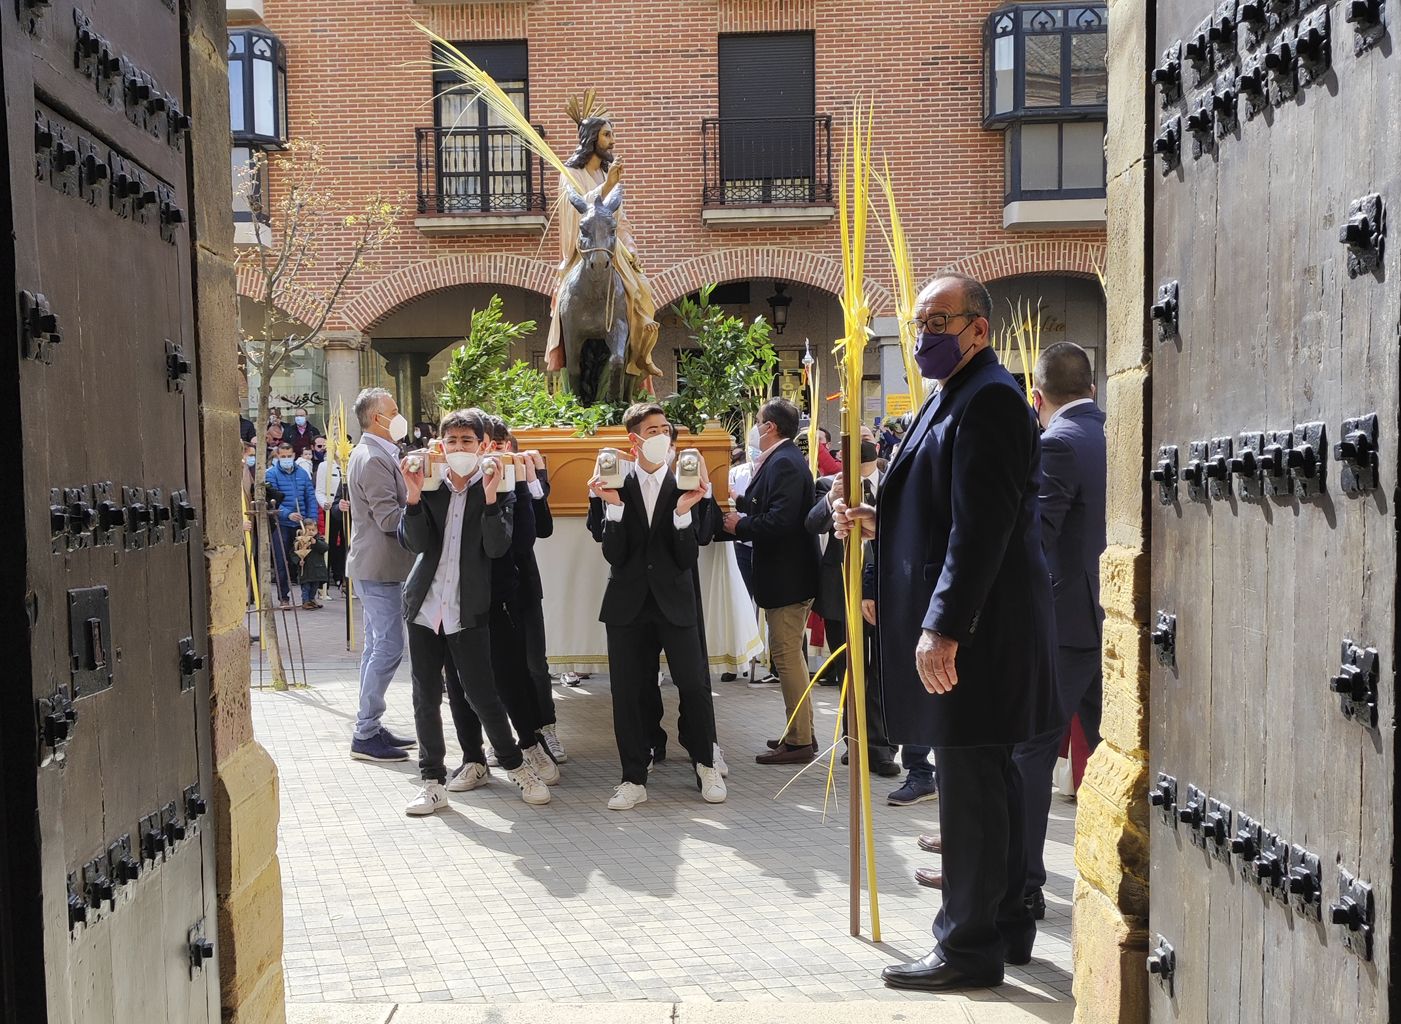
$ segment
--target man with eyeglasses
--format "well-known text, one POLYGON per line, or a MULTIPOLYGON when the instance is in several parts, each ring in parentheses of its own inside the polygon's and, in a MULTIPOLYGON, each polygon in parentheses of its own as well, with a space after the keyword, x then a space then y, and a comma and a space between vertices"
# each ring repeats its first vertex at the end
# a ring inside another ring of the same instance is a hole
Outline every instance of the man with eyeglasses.
POLYGON ((919 960, 886 968, 881 977, 892 987, 942 991, 1001 984, 1005 965, 1029 963, 1036 925, 1023 899, 1025 869, 1021 783, 1012 759, 1014 745, 1055 727, 1057 716, 1051 588, 1039 532, 1040 448, 1037 425, 1023 389, 999 363, 989 344, 991 301, 982 283, 962 275, 942 275, 917 297, 917 361, 922 375, 941 384, 917 415, 886 475, 878 507, 834 508, 838 534, 874 531, 876 603, 882 692, 891 741, 934 747, 940 808, 943 902, 934 923, 935 949, 919 960))

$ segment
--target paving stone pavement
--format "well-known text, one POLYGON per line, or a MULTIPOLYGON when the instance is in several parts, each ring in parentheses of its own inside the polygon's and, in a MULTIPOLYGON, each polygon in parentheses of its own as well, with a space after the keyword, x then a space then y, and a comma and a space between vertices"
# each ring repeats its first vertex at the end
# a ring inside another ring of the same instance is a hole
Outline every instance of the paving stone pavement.
MULTIPOLYGON (((279 765, 282 809, 279 852, 284 880, 286 981, 289 1005, 359 1003, 357 1008, 302 1006, 293 1021, 374 1020, 379 1005, 399 1024, 410 1004, 433 1002, 489 1004, 651 1001, 658 1004, 903 1002, 1020 1003, 1036 1020, 1069 1020, 1073 804, 1054 800, 1048 841, 1048 911, 1029 967, 1009 969, 1002 988, 941 997, 888 990, 878 981, 881 967, 927 953, 938 893, 914 885, 912 870, 938 860, 917 850, 915 835, 938 830, 936 801, 900 809, 883 803, 891 780, 872 778, 882 943, 848 935, 846 774, 837 766, 838 803, 822 811, 826 771, 814 767, 775 798, 797 769, 754 765, 753 756, 783 725, 778 687, 714 681, 717 729, 730 766, 728 802, 703 804, 687 765, 673 758, 652 772, 648 802, 627 813, 605 809, 618 773, 606 676, 554 688, 561 734, 570 756, 548 807, 527 807, 499 769, 485 788, 451 796, 450 810, 414 820, 402 813, 418 782, 416 761, 381 766, 348 759, 349 739, 356 708, 358 655, 345 651, 343 605, 334 600, 322 611, 298 613, 303 649, 294 673, 310 685, 283 692, 253 690, 255 733, 279 765)), ((389 691, 386 725, 413 734, 407 658, 389 691)), ((819 733, 831 737, 837 714, 835 689, 820 688, 815 699, 819 733)), ((668 684, 663 690, 675 755, 676 690, 668 684)), ((950 1008, 951 1017, 919 1015, 919 1020, 1004 1020, 950 1008)), ((449 728, 449 765, 459 756, 449 728)))

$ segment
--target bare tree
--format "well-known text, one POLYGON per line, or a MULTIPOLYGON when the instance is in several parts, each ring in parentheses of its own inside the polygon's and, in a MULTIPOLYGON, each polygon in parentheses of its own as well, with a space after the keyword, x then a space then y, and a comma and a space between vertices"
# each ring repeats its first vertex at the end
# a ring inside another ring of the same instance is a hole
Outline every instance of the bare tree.
MULTIPOLYGON (((295 139, 286 150, 271 155, 259 153, 238 187, 250 210, 259 239, 239 252, 239 264, 256 272, 258 313, 248 322, 239 317, 239 343, 247 369, 258 375, 256 426, 259 433, 254 478, 255 520, 259 522, 257 556, 264 592, 275 578, 274 549, 266 509, 267 446, 263 437, 269 417, 273 377, 303 350, 320 345, 324 328, 336 309, 352 276, 368 267, 368 259, 395 235, 400 205, 378 192, 354 212, 348 212, 334 193, 319 143, 295 139), (270 179, 271 187, 259 187, 264 177, 270 179)), ((262 627, 274 689, 287 688, 276 617, 266 615, 262 627)))

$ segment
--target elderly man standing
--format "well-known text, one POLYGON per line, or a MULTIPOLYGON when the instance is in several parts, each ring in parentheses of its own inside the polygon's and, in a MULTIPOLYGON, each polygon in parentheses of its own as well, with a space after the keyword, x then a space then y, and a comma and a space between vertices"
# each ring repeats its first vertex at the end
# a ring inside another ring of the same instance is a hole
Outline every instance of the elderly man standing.
POLYGON ((923 376, 942 385, 920 411, 888 470, 878 508, 839 509, 842 532, 859 522, 875 526, 876 611, 883 697, 892 740, 935 748, 943 857, 943 903, 934 922, 935 949, 915 962, 887 967, 881 976, 891 986, 935 991, 1001 984, 1005 964, 1029 961, 1036 925, 1023 900, 1025 870, 1021 786, 1013 760, 1014 746, 1056 725, 1052 596, 1039 530, 1040 449, 1037 426, 1023 390, 989 350, 990 298, 980 282, 958 274, 934 280, 917 299, 917 361, 923 376))
POLYGON ((392 395, 384 388, 366 388, 358 395, 354 407, 363 436, 349 459, 348 471, 352 529, 346 569, 363 609, 363 650, 360 671, 360 703, 351 749, 353 759, 383 762, 403 761, 414 741, 391 734, 380 722, 386 708, 385 693, 403 657, 405 638, 403 616, 403 585, 413 565, 414 557, 397 539, 406 508, 407 488, 400 468, 397 442, 407 434, 408 425, 392 395))

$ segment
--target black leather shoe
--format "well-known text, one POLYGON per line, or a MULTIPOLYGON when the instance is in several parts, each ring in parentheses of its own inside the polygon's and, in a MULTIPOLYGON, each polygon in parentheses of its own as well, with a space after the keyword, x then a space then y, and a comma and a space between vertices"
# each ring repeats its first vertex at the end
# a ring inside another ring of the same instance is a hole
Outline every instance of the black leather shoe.
POLYGON ((1043 891, 1039 888, 1025 897, 1024 901, 1028 911, 1034 920, 1044 920, 1046 912, 1046 905, 1043 891))
POLYGON ((945 963, 936 949, 919 960, 910 963, 887 966, 882 972, 882 980, 890 987, 930 991, 941 991, 993 987, 1004 982, 1001 974, 985 978, 977 978, 964 973, 945 963))
POLYGON ((1009 946, 1004 954, 1004 961, 1007 965, 1020 967, 1028 965, 1032 961, 1032 956, 1030 948, 1023 950, 1013 950, 1009 946))
POLYGON ((732 672, 723 672, 720 677, 722 682, 728 682, 735 681, 738 677, 736 673, 732 672))

